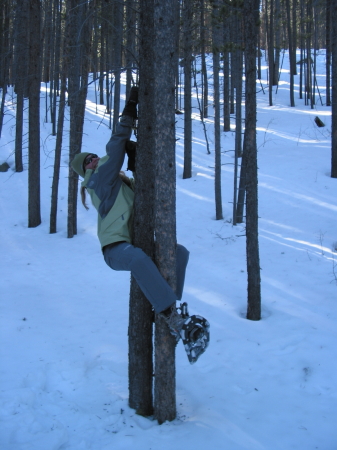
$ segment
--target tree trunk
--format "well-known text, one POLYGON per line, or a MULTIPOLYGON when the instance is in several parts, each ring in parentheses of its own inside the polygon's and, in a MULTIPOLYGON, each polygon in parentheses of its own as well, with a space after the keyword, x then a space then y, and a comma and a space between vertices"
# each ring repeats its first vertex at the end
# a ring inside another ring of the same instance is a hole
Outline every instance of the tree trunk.
POLYGON ((258 22, 259 0, 244 0, 245 36, 245 73, 246 79, 245 83, 246 89, 246 131, 245 136, 246 140, 245 144, 246 158, 246 243, 247 263, 248 285, 248 303, 247 318, 251 320, 260 320, 261 316, 261 297, 260 274, 259 252, 258 235, 258 184, 257 161, 256 130, 256 62, 255 53, 258 30, 258 22))
POLYGON ((28 0, 22 0, 20 8, 17 8, 16 27, 15 52, 16 66, 15 89, 17 96, 16 118, 15 141, 15 168, 16 172, 22 172, 23 170, 22 154, 23 136, 23 120, 24 98, 24 90, 25 80, 27 79, 28 71, 28 61, 27 54, 28 47, 26 29, 27 24, 29 24, 29 15, 28 0))
POLYGON ((59 177, 60 171, 61 153, 62 147, 63 127, 64 123, 65 101, 66 83, 66 79, 65 68, 63 67, 61 78, 61 88, 58 118, 56 141, 55 150, 54 169, 52 187, 51 203, 50 224, 50 233, 56 233, 57 229, 57 213, 58 195, 59 177))
POLYGON ((123 7, 122 3, 118 0, 116 0, 114 4, 114 54, 114 60, 113 64, 115 84, 114 89, 114 103, 113 126, 114 131, 119 119, 120 105, 121 74, 121 67, 122 63, 121 59, 122 51, 123 24, 123 7))
POLYGON ((130 90, 132 84, 133 76, 133 72, 136 68, 136 11, 136 4, 135 0, 127 0, 126 5, 126 22, 127 26, 126 37, 126 46, 125 55, 127 80, 126 85, 126 99, 128 99, 130 90))
POLYGON ((70 9, 69 12, 69 36, 70 40, 73 44, 71 48, 69 71, 69 88, 68 92, 70 99, 70 108, 69 163, 68 205, 68 217, 67 236, 70 238, 77 234, 77 207, 78 175, 71 169, 71 163, 76 154, 81 152, 85 110, 85 106, 87 93, 91 31, 92 11, 93 1, 88 4, 82 4, 80 0, 68 0, 70 9), (81 30, 80 35, 78 30, 81 30))
POLYGON ((337 178, 337 3, 333 1, 331 6, 332 14, 332 147, 331 170, 331 178, 337 178))
POLYGON ((40 75, 40 59, 41 51, 40 44, 41 40, 40 35, 40 23, 41 19, 40 6, 40 0, 30 0, 30 30, 29 53, 29 149, 28 153, 29 161, 28 184, 28 227, 35 227, 41 224, 40 191, 40 75))
POLYGON ((295 106, 294 93, 294 71, 295 71, 293 66, 294 64, 294 58, 293 53, 294 49, 293 40, 293 34, 291 24, 291 19, 290 0, 286 0, 287 21, 288 39, 289 50, 290 78, 290 106, 293 107, 295 106))
POLYGON ((274 80, 274 0, 270 0, 270 18, 268 22, 268 14, 266 11, 267 30, 268 30, 267 34, 268 46, 268 57, 269 79, 269 106, 273 106, 273 99, 272 99, 274 80))
MULTIPOLYGON (((175 98, 174 94, 175 64, 175 37, 178 24, 175 19, 175 10, 171 5, 171 0, 156 0, 154 7, 154 89, 155 93, 154 112, 155 190, 155 261, 161 273, 174 291, 176 286, 176 201, 175 197, 176 179, 175 152, 175 98)), ((154 414, 159 424, 175 419, 176 415, 175 380, 175 338, 171 335, 165 322, 157 316, 156 320, 155 341, 155 397, 154 414)))
POLYGON ((224 105, 223 109, 224 119, 223 131, 227 132, 230 131, 230 78, 229 55, 230 40, 229 29, 229 24, 228 20, 225 20, 224 25, 224 34, 225 46, 223 56, 223 75, 224 73, 223 82, 223 88, 224 94, 223 92, 224 105))
POLYGON ((215 153, 215 196, 216 220, 223 220, 221 186, 221 143, 220 120, 220 97, 219 74, 220 59, 219 54, 219 49, 221 36, 220 31, 219 6, 218 0, 214 0, 213 5, 212 36, 213 38, 213 67, 214 89, 214 131, 215 153))
POLYGON ((201 57, 202 65, 201 69, 202 83, 202 110, 201 108, 202 114, 202 119, 207 118, 208 116, 208 81, 207 72, 206 55, 205 46, 206 48, 205 17, 205 0, 200 0, 201 4, 200 3, 201 13, 201 27, 200 31, 201 49, 201 57))
MULTIPOLYGON (((246 187, 246 159, 245 155, 246 153, 245 146, 246 138, 244 138, 242 158, 241 162, 239 186, 237 203, 236 212, 236 223, 241 223, 243 222, 246 187)), ((246 130, 245 128, 245 132, 246 134, 246 130)))
POLYGON ((192 31, 192 7, 191 0, 184 0, 182 16, 184 31, 183 39, 184 45, 184 162, 183 179, 192 178, 192 110, 191 87, 191 75, 192 53, 191 35, 192 31))
MULTIPOLYGON (((154 258, 154 126, 155 109, 154 88, 154 68, 153 45, 154 36, 153 21, 153 0, 140 0, 140 37, 139 50, 140 54, 139 63, 139 109, 138 144, 136 158, 134 215, 133 244, 139 247, 149 256, 154 258)), ((129 406, 135 409, 138 414, 149 416, 153 414, 153 393, 152 328, 152 307, 138 286, 136 282, 132 277, 131 283, 128 337, 129 335, 129 406)))
POLYGON ((331 24, 332 23, 331 18, 331 0, 326 0, 326 106, 331 106, 331 97, 330 93, 331 85, 331 79, 330 75, 331 71, 331 24))

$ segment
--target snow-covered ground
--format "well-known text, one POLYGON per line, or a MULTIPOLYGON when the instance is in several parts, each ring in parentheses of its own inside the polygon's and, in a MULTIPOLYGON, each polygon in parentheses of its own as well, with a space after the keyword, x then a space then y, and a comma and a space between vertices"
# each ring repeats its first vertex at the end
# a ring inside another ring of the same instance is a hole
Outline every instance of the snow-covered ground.
MULTIPOLYGON (((50 136, 51 125, 41 120, 42 225, 34 229, 27 229, 27 155, 24 173, 14 173, 14 108, 7 103, 4 128, 0 143, 0 163, 7 160, 11 170, 0 174, 1 284, 0 449, 5 450, 158 450, 226 449, 231 450, 335 450, 337 446, 336 418, 337 328, 337 180, 330 178, 331 146, 331 110, 317 102, 314 111, 296 96, 296 108, 289 108, 289 74, 284 68, 273 108, 269 107, 267 90, 258 94, 259 231, 262 288, 262 321, 246 321, 247 283, 244 225, 232 226, 233 153, 223 154, 222 185, 224 220, 215 221, 213 165, 215 154, 207 155, 202 126, 197 119, 193 125, 193 178, 183 181, 183 118, 177 117, 177 215, 178 240, 191 251, 184 296, 192 312, 208 317, 211 324, 211 345, 195 365, 190 366, 181 342, 177 348, 177 420, 159 426, 156 421, 138 416, 128 407, 127 344, 129 273, 112 272, 104 263, 96 235, 96 215, 93 207, 87 212, 79 202, 78 235, 72 239, 66 238, 68 145, 66 135, 62 159, 57 234, 49 235, 50 200, 55 139, 50 136), (317 114, 327 126, 319 129, 313 121, 317 114)), ((83 150, 103 154, 110 135, 106 120, 95 113, 94 94, 91 90, 85 124, 83 150)), ((222 150, 234 149, 234 133, 222 133, 222 150)), ((317 76, 324 103, 324 76, 317 76)), ((212 149, 213 141, 212 118, 207 124, 212 149)), ((325 73, 323 54, 319 59, 320 74, 325 73)), ((265 69, 263 85, 267 86, 265 69)))

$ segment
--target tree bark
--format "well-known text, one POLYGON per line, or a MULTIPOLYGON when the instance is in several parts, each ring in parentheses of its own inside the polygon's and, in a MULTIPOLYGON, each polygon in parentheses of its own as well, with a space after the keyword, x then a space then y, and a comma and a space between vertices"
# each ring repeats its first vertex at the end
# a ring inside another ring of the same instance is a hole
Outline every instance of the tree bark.
POLYGON ((59 180, 61 157, 63 130, 64 121, 65 103, 66 81, 65 67, 63 67, 61 75, 61 88, 59 108, 58 117, 57 130, 55 150, 54 165, 54 169, 52 187, 51 203, 50 224, 50 233, 56 233, 57 229, 57 215, 58 193, 59 180))
POLYGON ((40 58, 41 54, 40 39, 40 25, 41 21, 40 0, 30 0, 30 30, 29 53, 29 145, 28 156, 29 160, 28 183, 28 227, 37 227, 41 222, 40 187, 40 76, 40 58))
POLYGON ((256 52, 256 48, 258 25, 259 0, 244 0, 245 36, 245 73, 246 79, 245 83, 246 89, 246 131, 245 135, 246 141, 245 145, 246 157, 246 244, 247 264, 248 286, 248 301, 247 318, 251 320, 260 320, 261 316, 261 297, 260 274, 259 252, 258 235, 258 184, 257 161, 256 130, 256 52))
POLYGON ((122 53, 123 22, 123 4, 119 0, 115 0, 114 7, 114 36, 113 40, 114 42, 113 63, 114 77, 115 81, 114 90, 114 103, 113 126, 114 131, 119 119, 120 105, 121 74, 121 69, 122 63, 121 59, 122 53))
POLYGON ((220 120, 220 97, 219 74, 220 59, 219 54, 220 39, 221 39, 220 31, 219 4, 218 0, 213 0, 213 6, 212 34, 213 40, 213 68, 214 90, 214 131, 215 153, 215 196, 216 220, 223 220, 221 186, 221 143, 220 120))
MULTIPOLYGON (((175 10, 171 5, 171 0, 156 0, 154 7, 154 74, 155 78, 154 87, 155 100, 154 107, 155 114, 154 120, 155 182, 155 261, 161 273, 174 291, 176 284, 176 201, 175 195, 176 181, 175 148, 175 55, 176 48, 175 39, 177 24, 175 18, 175 10)), ((159 424, 175 419, 176 415, 175 378, 175 338, 171 335, 165 322, 157 316, 156 320, 155 341, 155 395, 154 414, 159 424)))
POLYGON ((331 30, 331 23, 332 25, 331 16, 331 0, 326 0, 326 106, 331 106, 331 96, 330 92, 331 86, 331 30))
MULTIPOLYGON (((154 86, 155 82, 153 48, 154 33, 153 24, 153 0, 141 0, 140 4, 139 83, 139 119, 136 160, 135 185, 134 218, 133 241, 134 245, 141 248, 145 253, 153 259, 154 255, 154 151, 155 146, 154 137, 154 123, 155 111, 154 86)), ((151 306, 133 278, 131 282, 128 337, 129 341, 129 406, 135 409, 138 414, 148 416, 153 415, 153 356, 152 331, 153 315, 151 306)))
POLYGON ((182 13, 184 32, 183 36, 184 48, 184 162, 183 179, 192 178, 192 115, 191 80, 192 48, 191 37, 192 27, 192 7, 191 0, 184 0, 183 5, 183 13, 182 13))
POLYGON ((293 36, 293 32, 291 24, 291 17, 290 0, 286 0, 287 22, 288 39, 289 51, 289 56, 290 72, 289 70, 290 78, 290 106, 293 107, 295 106, 294 93, 294 74, 295 70, 293 66, 294 66, 294 58, 293 54, 294 48, 293 36))
POLYGON ((16 172, 22 172, 23 170, 22 152, 23 138, 23 120, 24 98, 24 86, 27 81, 28 71, 28 60, 27 56, 28 50, 28 46, 26 29, 29 24, 29 15, 28 0, 22 0, 20 8, 17 8, 16 25, 15 50, 16 67, 15 86, 15 91, 17 95, 15 138, 15 168, 16 172))
POLYGON ((337 3, 333 1, 331 6, 332 14, 332 146, 331 169, 331 178, 337 178, 337 3))
POLYGON ((82 145, 83 130, 88 81, 89 60, 91 37, 91 27, 93 0, 87 4, 83 4, 80 0, 68 0, 69 22, 69 31, 68 40, 71 44, 71 51, 68 56, 69 81, 68 98, 70 101, 70 124, 69 147, 69 173, 68 196, 68 212, 67 235, 70 238, 77 234, 77 204, 78 182, 78 175, 71 169, 71 163, 76 154, 80 153, 82 145), (81 33, 77 32, 81 29, 81 33))

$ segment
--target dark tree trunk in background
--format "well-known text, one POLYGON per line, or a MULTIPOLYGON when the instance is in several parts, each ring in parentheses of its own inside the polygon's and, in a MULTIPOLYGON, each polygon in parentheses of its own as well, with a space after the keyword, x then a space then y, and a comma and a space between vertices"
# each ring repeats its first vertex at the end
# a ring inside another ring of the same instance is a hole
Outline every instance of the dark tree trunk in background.
POLYGON ((258 22, 259 0, 244 0, 245 40, 245 73, 246 79, 245 83, 246 101, 246 130, 245 134, 246 170, 246 243, 248 286, 248 303, 247 318, 251 320, 260 320, 261 316, 261 293, 259 252, 258 235, 258 182, 257 159, 256 132, 256 53, 256 46, 258 31, 258 22))
POLYGON ((221 27, 219 15, 219 4, 218 0, 214 0, 212 3, 213 9, 212 31, 213 43, 213 67, 214 89, 214 131, 215 153, 215 196, 216 216, 216 220, 223 220, 221 184, 221 143, 220 120, 220 96, 219 73, 220 61, 219 48, 221 44, 221 27))
MULTIPOLYGON (((140 39, 139 50, 140 54, 139 65, 139 106, 138 145, 136 159, 135 188, 133 241, 134 245, 141 248, 149 257, 154 258, 154 165, 154 74, 153 41, 154 37, 153 22, 153 0, 140 0, 140 39)), ((133 277, 131 283, 128 336, 129 340, 129 406, 135 409, 138 414, 149 416, 153 414, 153 393, 152 320, 152 307, 138 286, 133 277)))
MULTIPOLYGON (((244 214, 244 208, 246 188, 246 160, 245 153, 246 155, 245 145, 246 139, 244 138, 243 150, 240 171, 240 176, 239 183, 238 196, 236 208, 236 223, 241 223, 243 222, 244 214)), ((246 130, 245 128, 245 132, 246 134, 246 130)))
POLYGON ((332 7, 331 0, 326 0, 326 106, 331 106, 331 96, 330 92, 331 86, 331 75, 330 77, 331 69, 331 23, 332 25, 331 16, 331 9, 332 7))
POLYGON ((0 10, 0 88, 2 89, 2 93, 0 113, 0 137, 1 137, 3 122, 4 112, 4 108, 7 91, 7 87, 9 79, 9 68, 11 56, 10 43, 10 31, 9 22, 10 16, 9 12, 10 10, 10 6, 9 1, 5 1, 0 10))
POLYGON ((40 187, 40 75, 40 62, 41 50, 40 45, 41 41, 40 34, 40 0, 30 0, 30 30, 29 53, 29 148, 28 153, 29 161, 28 184, 28 227, 37 227, 41 222, 40 187))
POLYGON ((114 103, 113 126, 114 131, 119 119, 120 105, 121 74, 120 70, 121 68, 122 62, 121 58, 122 54, 122 48, 123 26, 123 4, 118 0, 116 0, 114 4, 114 35, 113 39, 114 43, 113 48, 114 49, 113 56, 113 66, 115 82, 114 91, 114 103))
POLYGON ((201 58, 202 64, 201 62, 202 90, 202 106, 201 110, 202 118, 203 119, 208 117, 208 79, 207 74, 206 53, 205 49, 206 45, 205 14, 205 0, 200 0, 201 16, 200 40, 201 42, 201 58))
POLYGON ((133 77, 133 70, 136 69, 136 9, 136 4, 135 0, 127 0, 126 5, 126 25, 127 23, 126 37, 127 41, 125 53, 125 57, 127 70, 126 71, 127 75, 126 90, 126 101, 127 101, 132 84, 132 80, 135 81, 133 77))
MULTIPOLYGON (((99 103, 100 105, 104 105, 104 72, 106 71, 105 46, 105 37, 104 39, 105 33, 106 23, 105 19, 102 19, 101 26, 101 49, 99 62, 100 66, 99 87, 99 99, 100 97, 99 103)), ((104 14, 104 9, 102 13, 104 14)))
POLYGON ((51 203, 50 224, 50 233, 56 233, 57 229, 57 215, 58 193, 59 180, 61 157, 63 130, 64 121, 65 105, 66 79, 65 68, 63 68, 61 75, 61 87, 58 118, 55 150, 54 163, 54 169, 52 187, 51 203))
POLYGON ((68 225, 67 236, 70 238, 77 234, 77 205, 78 183, 78 175, 71 169, 71 163, 76 154, 81 153, 86 98, 87 94, 91 32, 92 10, 93 2, 84 5, 80 0, 68 0, 69 22, 69 28, 68 43, 71 43, 67 60, 69 72, 69 80, 68 99, 70 107, 70 124, 69 147, 69 173, 68 196, 68 225), (81 33, 77 32, 81 29, 81 33))
POLYGON ((273 99, 272 97, 274 81, 274 0, 270 0, 270 8, 269 21, 268 18, 268 13, 266 10, 266 15, 268 43, 268 55, 269 77, 269 106, 273 106, 273 99))
POLYGON ((331 8, 332 12, 332 147, 331 170, 331 178, 337 178, 337 2, 332 2, 331 8))
POLYGON ((293 107, 295 106, 294 93, 294 75, 295 71, 294 64, 294 58, 293 51, 294 53, 293 30, 291 24, 291 17, 290 0, 286 0, 287 23, 288 40, 289 46, 289 54, 290 72, 289 70, 290 78, 290 106, 293 107))
POLYGON ((183 179, 192 178, 192 116, 191 77, 192 73, 191 69, 192 61, 192 45, 191 41, 192 37, 191 35, 192 31, 192 5, 191 0, 184 0, 183 5, 182 17, 183 21, 183 31, 184 53, 184 162, 183 179))
POLYGON ((229 49, 230 44, 229 39, 230 35, 229 34, 229 22, 227 17, 224 22, 224 44, 225 42, 223 57, 223 97, 224 101, 223 110, 224 119, 223 126, 223 131, 227 132, 230 131, 230 76, 229 78, 230 73, 230 69, 229 65, 230 59, 229 54, 230 56, 229 49))
POLYGON ((16 13, 17 13, 16 20, 15 54, 16 66, 15 87, 15 91, 17 95, 16 118, 15 139, 15 168, 16 172, 22 172, 23 170, 22 154, 23 136, 23 121, 24 99, 24 86, 27 82, 28 74, 28 58, 27 58, 29 47, 29 40, 27 40, 27 27, 29 23, 29 4, 28 0, 22 0, 20 8, 17 8, 16 13))

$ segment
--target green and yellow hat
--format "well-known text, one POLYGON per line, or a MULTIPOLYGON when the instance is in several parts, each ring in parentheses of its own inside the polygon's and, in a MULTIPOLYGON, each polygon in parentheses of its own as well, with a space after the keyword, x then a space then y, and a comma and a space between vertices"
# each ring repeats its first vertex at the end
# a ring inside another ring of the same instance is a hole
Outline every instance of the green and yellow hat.
POLYGON ((82 152, 84 153, 80 153, 76 154, 72 162, 71 161, 71 165, 74 171, 79 175, 84 178, 85 176, 85 171, 83 165, 84 161, 87 156, 91 154, 92 153, 86 152, 82 152))

